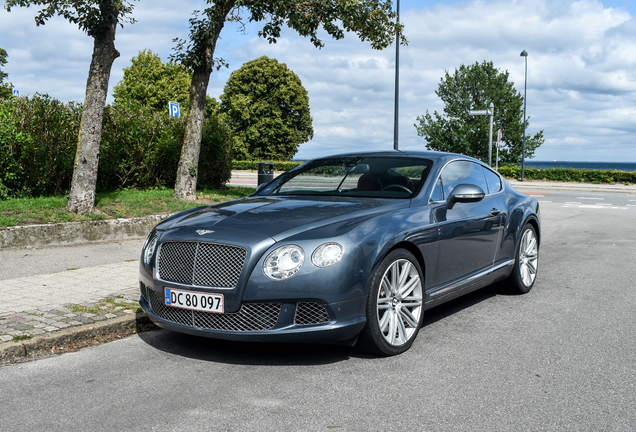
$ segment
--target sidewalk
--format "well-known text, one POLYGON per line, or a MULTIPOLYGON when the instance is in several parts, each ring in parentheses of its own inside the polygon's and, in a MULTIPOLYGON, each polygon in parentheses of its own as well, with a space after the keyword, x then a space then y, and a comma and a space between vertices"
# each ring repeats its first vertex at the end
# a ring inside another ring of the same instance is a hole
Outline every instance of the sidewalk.
MULTIPOLYGON (((60 347, 93 340, 97 337, 114 334, 121 335, 135 333, 140 325, 149 326, 149 322, 137 304, 139 298, 138 277, 138 260, 62 271, 56 273, 10 279, 0 281, 0 364, 20 361, 43 353, 60 352, 60 347)), ((568 190, 592 192, 615 192, 636 194, 636 185, 598 185, 575 183, 510 180, 511 184, 518 189, 529 193, 554 190, 568 190)), ((256 172, 234 172, 229 184, 255 187, 257 180, 256 172)), ((130 231, 113 231, 112 226, 103 225, 105 232, 102 241, 129 238, 133 235, 130 231)), ((83 223, 76 223, 72 226, 80 230, 83 223)), ((49 230, 46 236, 52 236, 57 231, 49 230)), ((144 239, 145 233, 136 236, 144 239)))

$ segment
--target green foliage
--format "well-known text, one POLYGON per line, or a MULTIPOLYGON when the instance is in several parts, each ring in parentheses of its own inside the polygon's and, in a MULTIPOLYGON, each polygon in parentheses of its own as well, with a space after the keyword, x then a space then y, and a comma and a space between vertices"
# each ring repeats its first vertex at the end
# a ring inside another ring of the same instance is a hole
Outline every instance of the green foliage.
POLYGON ((183 117, 188 108, 189 98, 189 90, 192 74, 184 67, 173 62, 162 62, 159 56, 155 54, 150 50, 144 50, 139 52, 138 56, 132 58, 132 65, 124 69, 124 75, 122 79, 113 89, 114 105, 119 106, 133 105, 150 108, 158 112, 168 113, 168 102, 173 101, 180 103, 183 117))
MULTIPOLYGON (((487 109, 492 102, 495 107, 493 122, 493 165, 495 160, 496 130, 503 129, 503 140, 500 144, 499 162, 516 164, 521 161, 523 124, 523 96, 515 90, 514 83, 508 81, 508 72, 501 72, 493 66, 493 62, 482 62, 467 66, 461 65, 452 76, 447 71, 441 80, 436 93, 445 104, 443 116, 436 111, 431 115, 427 110, 425 115, 417 117, 419 124, 415 125, 419 135, 425 138, 429 149, 463 154, 488 162, 488 154, 489 116, 472 116, 467 112, 471 109, 487 109)), ((525 155, 527 159, 531 159, 536 149, 544 142, 543 130, 532 136, 526 135, 525 155)))
MULTIPOLYGON (((231 178, 232 164, 232 134, 229 128, 213 108, 217 102, 213 99, 206 104, 206 113, 204 119, 198 169, 198 184, 202 186, 216 188, 223 186, 231 178)), ((175 161, 175 167, 178 162, 178 157, 175 161)))
POLYGON ((232 164, 232 170, 250 170, 254 171, 258 170, 258 162, 273 162, 275 171, 286 171, 297 166, 303 162, 281 161, 240 161, 234 160, 232 164))
MULTIPOLYGON (((4 81, 9 75, 1 70, 0 71, 0 100, 8 98, 12 96, 12 90, 13 86, 9 83, 4 81)), ((8 55, 5 49, 0 48, 0 66, 4 67, 6 64, 8 55)))
MULTIPOLYGON (((524 171, 524 178, 532 180, 541 180, 571 182, 597 183, 636 183, 636 172, 631 172, 612 170, 588 170, 561 168, 538 169, 536 168, 526 168, 524 171)), ((521 178, 521 168, 517 166, 505 166, 499 168, 499 173, 508 178, 521 178)))
POLYGON ((59 193, 68 189, 72 173, 77 136, 81 117, 81 105, 74 103, 64 104, 46 95, 37 94, 31 99, 24 97, 11 99, 0 102, 0 197, 17 196, 15 197, 59 193))
MULTIPOLYGON (((0 101, 0 198, 42 196, 64 193, 69 190, 73 171, 73 165, 82 110, 81 105, 76 103, 64 104, 48 96, 36 94, 32 99, 24 97, 0 101)), ((106 107, 102 132, 102 144, 100 150, 100 168, 97 184, 97 191, 109 191, 127 188, 164 188, 174 183, 185 127, 185 119, 170 118, 166 113, 159 114, 148 108, 138 107, 106 107)), ((204 138, 202 142, 199 170, 203 186, 220 186, 229 180, 231 173, 231 141, 229 129, 215 116, 207 116, 204 121, 204 138)))
POLYGON ((322 29, 331 37, 338 40, 344 37, 345 32, 353 32, 363 41, 369 41, 374 49, 383 49, 393 43, 395 36, 399 35, 404 46, 408 43, 402 34, 403 24, 397 24, 392 0, 312 0, 308 1, 288 0, 271 1, 261 0, 208 0, 209 7, 201 11, 196 10, 190 20, 190 34, 188 40, 175 39, 175 52, 171 58, 193 70, 199 69, 211 72, 214 67, 219 68, 227 63, 222 59, 213 59, 214 50, 225 21, 246 22, 264 22, 263 27, 258 34, 270 43, 275 43, 279 37, 283 26, 291 28, 304 37, 309 37, 315 47, 321 48, 325 45, 318 35, 318 31, 322 29))
POLYGON ((48 19, 54 16, 61 16, 73 24, 77 24, 80 30, 84 31, 90 36, 94 38, 102 37, 112 25, 125 22, 133 23, 136 21, 129 17, 133 9, 131 2, 123 0, 6 0, 5 9, 10 12, 12 7, 17 6, 27 7, 33 5, 40 5, 44 6, 35 18, 37 26, 44 25, 48 19))
POLYGON ((232 73, 220 98, 221 102, 220 110, 224 115, 234 135, 234 159, 257 160, 271 159, 288 160, 294 156, 300 145, 313 137, 312 119, 310 113, 307 92, 296 74, 274 59, 264 56, 248 62, 232 73))
POLYGON ((96 189, 103 191, 127 188, 167 187, 174 178, 179 152, 179 143, 184 134, 183 123, 180 119, 170 119, 167 113, 159 114, 148 108, 140 107, 115 107, 107 106, 105 110, 100 151, 100 166, 96 189))

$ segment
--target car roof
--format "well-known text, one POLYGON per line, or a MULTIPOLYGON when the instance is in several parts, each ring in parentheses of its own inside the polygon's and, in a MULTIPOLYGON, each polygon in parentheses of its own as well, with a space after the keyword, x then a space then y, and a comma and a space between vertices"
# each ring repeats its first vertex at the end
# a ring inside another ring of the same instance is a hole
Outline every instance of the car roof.
POLYGON ((335 154, 312 159, 312 160, 321 159, 327 159, 335 157, 399 157, 410 158, 414 157, 419 158, 424 158, 436 161, 444 162, 456 159, 462 159, 469 160, 480 163, 482 162, 471 157, 459 154, 433 151, 401 151, 391 150, 393 151, 358 152, 335 154))

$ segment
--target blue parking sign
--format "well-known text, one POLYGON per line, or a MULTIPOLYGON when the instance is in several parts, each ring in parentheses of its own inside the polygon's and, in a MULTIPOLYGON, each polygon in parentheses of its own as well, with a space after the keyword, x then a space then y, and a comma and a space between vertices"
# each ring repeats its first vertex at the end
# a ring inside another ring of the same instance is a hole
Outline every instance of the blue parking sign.
POLYGON ((21 96, 20 95, 19 90, 15 89, 13 91, 13 95, 17 97, 21 96))
POLYGON ((180 106, 178 102, 169 102, 169 107, 170 117, 180 117, 180 106))

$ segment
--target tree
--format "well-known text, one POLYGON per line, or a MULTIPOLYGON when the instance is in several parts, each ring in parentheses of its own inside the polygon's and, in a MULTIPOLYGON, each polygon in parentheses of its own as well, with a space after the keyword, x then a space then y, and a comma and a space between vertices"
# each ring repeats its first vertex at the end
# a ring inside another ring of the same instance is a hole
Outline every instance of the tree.
POLYGON ((48 19, 54 16, 61 16, 77 26, 94 39, 93 51, 86 88, 86 93, 74 164, 73 176, 66 210, 82 214, 93 211, 94 205, 103 117, 112 63, 121 54, 116 50, 114 42, 117 25, 123 26, 124 22, 134 23, 134 19, 128 18, 133 8, 128 0, 7 0, 5 6, 8 12, 14 6, 22 6, 41 5, 45 7, 35 16, 36 26, 45 24, 48 19))
MULTIPOLYGON (((436 110, 432 116, 427 110, 425 116, 418 116, 419 125, 415 124, 418 134, 427 140, 427 147, 432 150, 460 153, 488 162, 488 154, 489 116, 472 116, 467 112, 471 109, 487 109, 492 102, 495 108, 493 123, 494 135, 499 128, 503 131, 503 140, 500 145, 499 158, 500 162, 517 164, 521 161, 523 124, 523 96, 515 90, 514 83, 508 81, 509 76, 508 72, 501 72, 493 66, 493 62, 482 62, 467 66, 461 65, 452 76, 447 71, 441 80, 436 93, 444 103, 444 114, 440 115, 436 110)), ((526 135, 525 158, 532 158, 536 149, 544 142, 543 130, 532 136, 526 135)))
MULTIPOLYGON (((197 168, 201 138, 202 124, 207 88, 212 70, 227 64, 223 59, 214 58, 216 44, 226 21, 242 22, 241 13, 246 13, 247 21, 265 23, 258 34, 272 43, 276 42, 284 25, 294 30, 301 36, 309 37, 314 46, 320 48, 324 46, 317 33, 320 28, 335 39, 343 39, 345 31, 356 33, 362 41, 370 41, 373 49, 383 49, 390 45, 397 35, 401 35, 403 26, 394 21, 396 15, 392 10, 392 0, 207 0, 208 7, 201 12, 195 12, 190 21, 190 33, 188 41, 174 39, 177 44, 173 58, 193 71, 190 93, 189 111, 186 120, 186 130, 175 185, 175 197, 179 199, 196 200, 197 168)), ((406 45, 406 40, 402 37, 402 43, 406 45)))
POLYGON ((313 137, 312 119, 309 108, 309 99, 301 81, 295 73, 276 60, 264 56, 246 63, 239 69, 232 73, 221 96, 221 112, 226 115, 226 120, 235 137, 233 151, 234 159, 243 160, 288 160, 292 158, 300 145, 313 137))
MULTIPOLYGON (((12 87, 11 83, 4 82, 9 75, 1 70, 0 71, 0 100, 8 98, 12 95, 12 87)), ((5 49, 0 48, 0 66, 4 67, 6 64, 8 55, 5 49)))
POLYGON ((150 50, 139 51, 138 57, 133 57, 131 66, 124 68, 124 75, 122 79, 113 89, 114 105, 136 105, 149 108, 155 111, 163 111, 168 112, 168 102, 173 101, 178 102, 183 112, 186 112, 189 100, 189 85, 193 76, 189 70, 183 66, 172 62, 162 62, 159 56, 155 54, 150 50))

